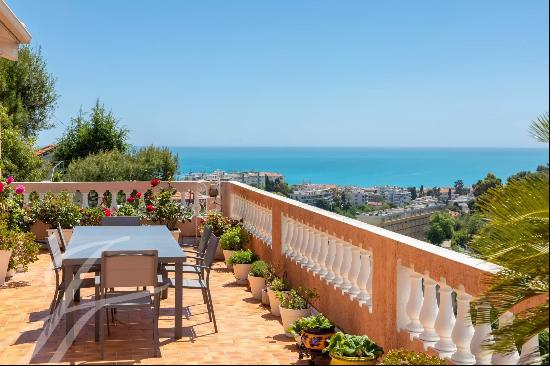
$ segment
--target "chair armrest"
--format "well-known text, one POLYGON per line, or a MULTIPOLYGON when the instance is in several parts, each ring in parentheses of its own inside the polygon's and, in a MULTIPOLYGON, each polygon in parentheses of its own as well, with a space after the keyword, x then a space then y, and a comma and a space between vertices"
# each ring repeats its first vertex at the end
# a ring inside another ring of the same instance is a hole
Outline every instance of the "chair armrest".
POLYGON ((191 265, 187 265, 187 266, 201 269, 205 269, 209 270, 212 268, 207 266, 195 264, 193 265, 189 264, 191 265))
POLYGON ((94 278, 96 288, 97 287, 101 286, 100 285, 100 276, 95 276, 94 278))

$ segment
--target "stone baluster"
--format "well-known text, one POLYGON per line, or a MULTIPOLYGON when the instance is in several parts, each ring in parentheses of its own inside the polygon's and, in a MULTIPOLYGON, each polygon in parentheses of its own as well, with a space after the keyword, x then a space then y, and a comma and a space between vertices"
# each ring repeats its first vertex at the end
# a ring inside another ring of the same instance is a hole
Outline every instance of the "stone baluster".
POLYGON ((407 304, 410 297, 411 286, 411 282, 410 275, 411 271, 406 267, 401 264, 401 260, 398 259, 396 268, 397 276, 397 294, 396 315, 397 327, 398 331, 404 330, 408 330, 407 326, 409 325, 410 320, 407 314, 407 304))
POLYGON ((452 340, 456 346, 457 350, 452 356, 451 359, 455 362, 462 364, 475 364, 475 357, 470 351, 470 344, 474 334, 474 330, 469 312, 470 308, 470 302, 473 297, 465 292, 462 285, 461 288, 456 291, 457 295, 457 311, 456 322, 451 335, 452 340))
POLYGON ((368 251, 360 251, 360 270, 357 279, 357 285, 359 289, 359 293, 356 297, 360 304, 370 306, 371 304, 371 297, 370 292, 368 288, 368 281, 371 276, 371 269, 370 256, 368 251))
POLYGON ((343 280, 341 276, 341 269, 343 261, 344 251, 344 246, 342 241, 338 239, 335 240, 336 252, 335 259, 333 263, 333 267, 334 279, 330 282, 336 287, 340 287, 342 283, 343 280))
POLYGON ((252 212, 251 229, 253 234, 255 237, 259 237, 258 225, 259 219, 259 212, 258 208, 256 204, 253 203, 251 204, 252 212))
POLYGON ((118 192, 117 192, 113 190, 111 193, 111 204, 110 206, 111 210, 116 210, 118 209, 118 205, 117 200, 118 192))
POLYGON ((263 227, 262 229, 264 219, 263 210, 260 205, 256 205, 257 219, 255 227, 256 235, 260 240, 263 240, 264 236, 263 231, 263 227))
POLYGON ((325 264, 326 270, 327 270, 325 274, 320 277, 329 283, 334 279, 334 273, 332 270, 334 259, 336 256, 336 245, 334 244, 336 239, 333 236, 329 235, 327 237, 327 254, 325 264))
MULTIPOLYGON (((520 357, 517 350, 509 354, 495 353, 492 356, 492 363, 496 365, 515 365, 519 363, 520 357)), ((499 317, 499 328, 509 325, 513 323, 514 315, 510 312, 506 312, 499 317)))
POLYGON ((289 221, 285 215, 281 214, 281 253, 284 257, 285 256, 288 250, 287 245, 288 245, 287 241, 288 239, 287 237, 289 233, 289 221))
POLYGON ((320 235, 318 230, 314 228, 312 231, 311 244, 308 259, 308 263, 307 261, 306 267, 309 272, 310 269, 313 273, 317 260, 318 254, 320 247, 320 235))
POLYGON ((361 269, 361 248, 354 246, 352 248, 352 257, 350 273, 349 278, 351 285, 350 290, 349 288, 348 293, 352 299, 356 297, 360 294, 361 290, 359 288, 358 283, 358 279, 359 273, 361 269))
POLYGON ((272 241, 272 214, 271 209, 267 208, 266 210, 267 216, 267 239, 268 245, 270 245, 271 247, 272 241))
POLYGON ((420 313, 422 306, 423 301, 422 286, 422 276, 418 273, 411 269, 410 270, 410 280, 411 282, 409 299, 407 303, 407 314, 409 319, 409 323, 406 328, 412 333, 422 333, 424 329, 423 328, 419 318, 420 313))
POLYGON ((318 278, 322 278, 327 275, 326 259, 328 252, 328 235, 322 231, 320 234, 320 248, 319 255, 317 259, 317 263, 314 269, 315 273, 320 277, 318 278))
POLYGON ((475 355, 476 364, 486 365, 491 364, 492 356, 493 351, 483 348, 488 344, 492 343, 491 326, 490 322, 487 322, 484 318, 483 314, 487 314, 490 308, 489 304, 482 304, 477 306, 476 324, 474 327, 474 334, 470 346, 470 352, 475 355))
POLYGON ((440 340, 435 345, 435 349, 441 353, 448 353, 456 351, 456 347, 451 338, 452 332, 456 321, 452 301, 452 288, 446 284, 446 280, 442 277, 440 284, 440 288, 439 292, 440 298, 439 310, 437 316, 434 326, 436 332, 440 340))
POLYGON ((420 339, 427 342, 437 342, 439 339, 434 327, 438 312, 436 282, 427 275, 424 278, 424 298, 419 318, 423 328, 423 331, 420 335, 420 339))
POLYGON ((539 337, 540 336, 536 335, 531 338, 522 346, 521 351, 521 356, 518 364, 527 365, 525 364, 532 365, 541 365, 540 352, 539 337))
POLYGON ((344 242, 344 252, 343 263, 341 269, 340 274, 342 278, 342 283, 340 287, 343 292, 347 292, 352 287, 351 283, 349 279, 351 267, 352 257, 352 246, 349 242, 344 242))
POLYGON ((81 206, 82 208, 86 208, 89 207, 89 192, 81 192, 81 206))
POLYGON ((303 258, 301 262, 302 267, 306 267, 307 265, 310 261, 310 257, 312 249, 314 245, 314 235, 313 230, 315 229, 308 226, 306 226, 306 236, 304 249, 303 254, 303 258))
POLYGON ((293 220, 292 224, 293 230, 292 228, 291 246, 290 259, 294 261, 298 254, 299 244, 299 237, 300 223, 294 220, 293 220))
POLYGON ((303 252, 305 236, 305 226, 301 223, 297 222, 297 229, 296 250, 296 254, 293 259, 297 263, 295 264, 299 264, 303 258, 302 254, 303 252))

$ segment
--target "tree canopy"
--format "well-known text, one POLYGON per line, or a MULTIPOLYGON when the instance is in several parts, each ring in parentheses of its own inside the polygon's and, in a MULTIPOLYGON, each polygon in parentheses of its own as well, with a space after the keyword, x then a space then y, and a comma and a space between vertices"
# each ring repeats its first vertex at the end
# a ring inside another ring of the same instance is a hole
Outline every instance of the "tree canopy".
POLYGON ((119 122, 112 112, 105 109, 104 105, 98 99, 95 104, 91 109, 89 113, 84 113, 81 109, 77 116, 71 120, 71 124, 59 140, 54 154, 57 161, 64 161, 66 165, 74 160, 86 158, 89 155, 116 150, 122 153, 126 152, 128 148, 127 138, 128 136, 128 130, 119 126, 119 122))
POLYGON ((502 186, 502 182, 500 178, 498 178, 492 173, 488 173, 486 177, 480 180, 473 185, 473 191, 475 198, 479 197, 485 193, 492 188, 496 188, 502 186))
POLYGON ((454 230, 455 223, 452 217, 446 212, 438 212, 433 214, 430 218, 429 223, 429 229, 427 235, 427 240, 431 243, 439 245, 444 241, 452 238, 454 230))

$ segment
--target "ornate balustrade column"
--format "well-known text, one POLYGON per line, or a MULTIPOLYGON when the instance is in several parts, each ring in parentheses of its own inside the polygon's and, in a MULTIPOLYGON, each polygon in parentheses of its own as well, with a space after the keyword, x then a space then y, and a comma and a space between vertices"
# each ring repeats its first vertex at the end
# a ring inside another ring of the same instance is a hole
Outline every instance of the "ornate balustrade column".
POLYGON ((469 313, 472 296, 466 293, 462 286, 461 289, 457 290, 457 313, 455 326, 454 326, 451 337, 456 346, 457 350, 452 356, 451 359, 456 362, 462 364, 475 364, 475 358, 470 351, 470 344, 474 334, 474 330, 469 313))
POLYGON ((522 346, 521 351, 521 356, 518 364, 541 365, 540 355, 539 340, 539 336, 537 335, 530 339, 522 346))
POLYGON ((453 290, 447 285, 445 279, 441 279, 439 292, 440 296, 439 312, 438 312, 434 327, 440 339, 435 345, 435 349, 441 352, 456 352, 456 347, 451 338, 452 332, 456 321, 452 301, 452 294, 453 290))
POLYGON ((419 317, 419 319, 424 329, 420 336, 421 341, 435 342, 439 340, 439 338, 434 327, 438 312, 438 309, 436 293, 436 282, 427 275, 424 279, 424 299, 419 317))
MULTIPOLYGON (((496 365, 515 365, 519 363, 520 357, 517 349, 515 352, 508 354, 494 353, 492 356, 492 363, 496 365)), ((499 317, 499 328, 501 328, 512 323, 515 316, 510 312, 506 312, 499 317)))
POLYGON ((323 278, 328 272, 326 265, 326 261, 328 253, 328 235, 323 232, 320 235, 320 248, 319 255, 317 259, 317 266, 315 270, 319 277, 319 278, 323 278))
POLYGON ((370 256, 368 251, 360 251, 360 269, 357 280, 357 284, 360 291, 356 298, 360 303, 366 305, 370 306, 372 304, 370 292, 368 288, 368 280, 371 275, 371 269, 370 256))
POLYGON ((361 291, 358 286, 358 279, 359 273, 361 269, 361 257, 360 253, 361 251, 359 247, 353 246, 352 251, 352 257, 351 268, 349 278, 351 285, 350 290, 349 288, 348 293, 352 299, 358 296, 361 291))
POLYGON ((335 261, 336 253, 336 244, 335 246, 336 239, 332 236, 328 236, 328 251, 326 259, 326 265, 327 271, 326 275, 322 276, 323 279, 329 283, 333 280, 334 280, 335 276, 333 270, 333 266, 335 261))
POLYGON ((344 242, 344 253, 342 266, 340 272, 342 278, 342 282, 340 287, 343 292, 347 292, 352 286, 349 280, 352 258, 352 246, 350 243, 344 242))
MULTIPOLYGON (((84 208, 88 208, 89 206, 89 192, 81 192, 81 207, 84 208)), ((99 200, 99 197, 98 198, 99 200)))
POLYGON ((308 263, 309 259, 309 255, 312 242, 312 229, 308 226, 304 226, 304 236, 301 260, 300 259, 300 264, 303 268, 308 263))
POLYGON ((320 245, 320 235, 318 230, 314 228, 312 232, 311 243, 309 254, 308 263, 307 261, 306 268, 311 271, 315 273, 314 269, 317 263, 318 251, 319 253, 320 245))
POLYGON ((470 352, 475 355, 476 364, 491 364, 492 355, 492 351, 485 349, 484 350, 484 346, 489 344, 492 342, 491 329, 491 324, 483 319, 482 313, 484 313, 491 307, 487 304, 477 305, 476 325, 474 327, 474 335, 471 342, 470 347, 470 352))
POLYGON ((336 249, 336 253, 333 268, 334 278, 331 282, 336 288, 340 287, 343 281, 341 274, 341 270, 343 261, 344 251, 344 245, 342 241, 338 239, 335 240, 336 249))
POLYGON ((419 319, 420 312, 422 307, 423 300, 422 287, 422 278, 420 274, 409 268, 410 274, 410 280, 411 282, 409 299, 407 303, 407 314, 409 318, 409 322, 407 328, 410 332, 415 333, 420 333, 424 330, 421 323, 419 319))
POLYGON ((298 223, 297 232, 296 250, 296 254, 293 259, 297 263, 295 264, 299 264, 302 259, 302 254, 304 246, 305 234, 305 227, 302 223, 298 223))

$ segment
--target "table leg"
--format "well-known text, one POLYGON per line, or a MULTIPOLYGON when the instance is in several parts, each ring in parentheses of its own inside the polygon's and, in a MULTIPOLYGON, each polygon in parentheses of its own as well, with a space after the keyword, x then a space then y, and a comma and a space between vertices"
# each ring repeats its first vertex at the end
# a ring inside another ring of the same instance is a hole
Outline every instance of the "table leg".
POLYGON ((74 278, 74 270, 73 266, 64 266, 64 284, 65 288, 64 301, 65 316, 66 328, 66 338, 70 345, 74 339, 74 331, 73 327, 74 323, 74 312, 71 311, 75 294, 74 287, 72 283, 74 278))
POLYGON ((182 291, 182 276, 183 278, 182 269, 182 262, 178 260, 175 264, 175 339, 180 339, 182 335, 182 308, 183 304, 182 291))

